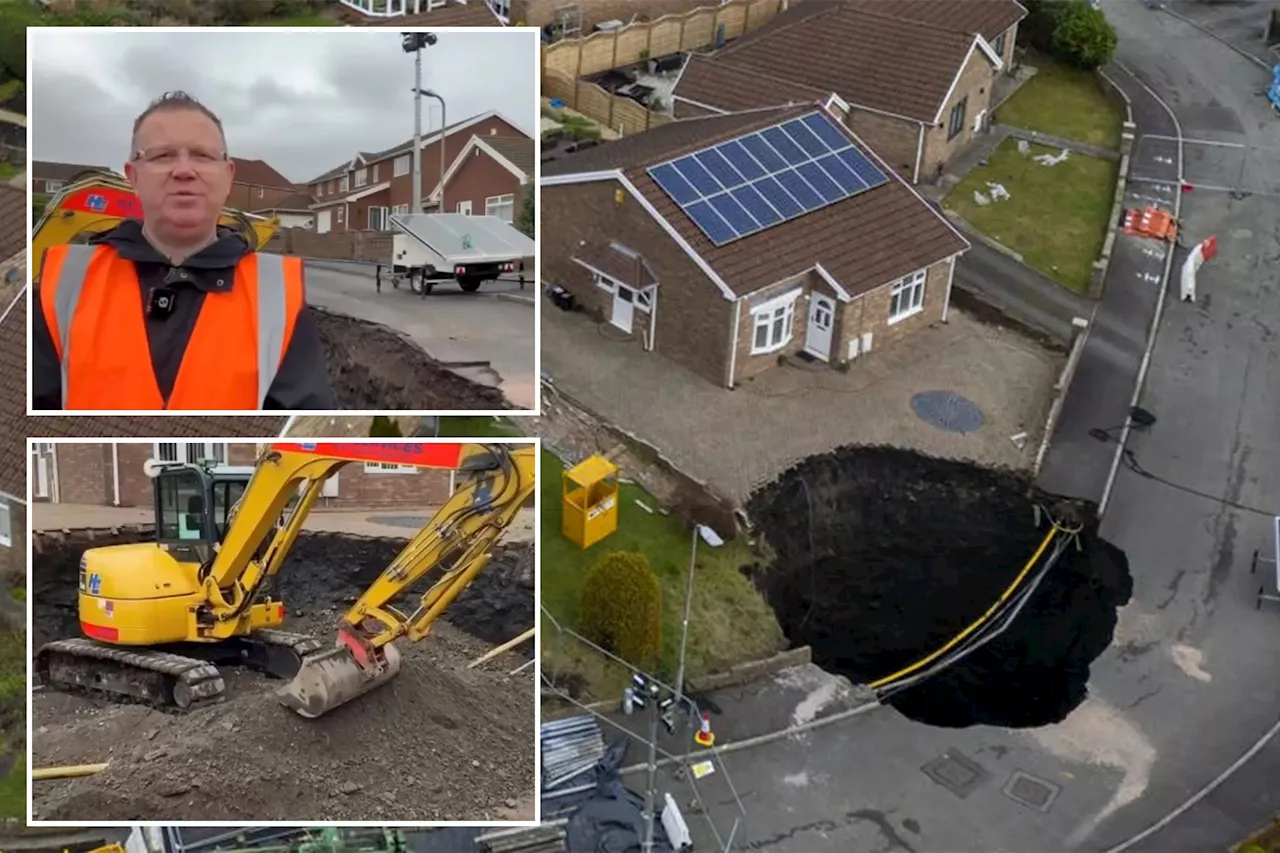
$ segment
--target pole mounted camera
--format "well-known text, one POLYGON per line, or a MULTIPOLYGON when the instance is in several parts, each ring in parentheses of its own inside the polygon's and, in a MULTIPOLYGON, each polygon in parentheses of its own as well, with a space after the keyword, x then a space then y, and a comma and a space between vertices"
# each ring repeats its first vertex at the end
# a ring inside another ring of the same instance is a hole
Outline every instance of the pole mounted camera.
POLYGON ((437 42, 438 38, 434 33, 426 32, 417 32, 415 33, 402 33, 402 47, 405 53, 413 53, 425 47, 434 46, 437 42))

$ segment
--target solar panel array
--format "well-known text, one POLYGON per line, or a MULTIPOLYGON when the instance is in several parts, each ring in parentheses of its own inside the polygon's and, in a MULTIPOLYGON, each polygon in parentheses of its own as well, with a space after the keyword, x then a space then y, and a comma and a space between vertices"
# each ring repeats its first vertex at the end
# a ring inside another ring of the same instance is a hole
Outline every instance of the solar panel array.
POLYGON ((846 135, 825 113, 814 113, 748 134, 649 168, 648 173, 716 246, 721 246, 887 183, 887 177, 851 143, 846 135))

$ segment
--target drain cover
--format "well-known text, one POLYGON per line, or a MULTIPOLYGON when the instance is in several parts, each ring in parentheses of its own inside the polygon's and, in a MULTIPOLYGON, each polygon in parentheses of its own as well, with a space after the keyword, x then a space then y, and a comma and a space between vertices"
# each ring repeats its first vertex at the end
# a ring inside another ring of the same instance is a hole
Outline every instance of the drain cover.
POLYGON ((966 797, 984 781, 989 775, 985 769, 972 760, 954 750, 950 750, 922 766, 922 771, 936 782, 962 798, 966 797))
POLYGON ((368 519, 369 522, 388 526, 412 528, 419 528, 426 524, 426 517, 420 516, 375 516, 368 519))
POLYGON ((983 415, 977 405, 963 396, 947 391, 926 391, 915 394, 911 400, 911 408, 918 417, 933 426, 948 431, 963 434, 977 431, 984 423, 983 415))
POLYGON ((1043 812, 1047 812, 1060 792, 1060 787, 1049 782, 1039 779, 1019 770, 1012 774, 1003 789, 1004 794, 1023 805, 1043 812))

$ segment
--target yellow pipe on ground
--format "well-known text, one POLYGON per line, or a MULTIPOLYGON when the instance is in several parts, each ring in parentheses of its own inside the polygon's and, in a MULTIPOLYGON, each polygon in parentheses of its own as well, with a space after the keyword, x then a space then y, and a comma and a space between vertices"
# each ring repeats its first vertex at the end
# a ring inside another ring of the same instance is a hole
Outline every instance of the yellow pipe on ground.
POLYGON ((865 685, 871 689, 876 690, 902 678, 928 665, 954 647, 988 621, 995 612, 1017 589, 1058 533, 1067 531, 1055 524, 1013 581, 997 600, 985 613, 944 645, 926 657, 892 674, 865 685))
POLYGON ((107 769, 109 763, 77 765, 32 769, 31 776, 32 781, 80 777, 94 775, 107 769))

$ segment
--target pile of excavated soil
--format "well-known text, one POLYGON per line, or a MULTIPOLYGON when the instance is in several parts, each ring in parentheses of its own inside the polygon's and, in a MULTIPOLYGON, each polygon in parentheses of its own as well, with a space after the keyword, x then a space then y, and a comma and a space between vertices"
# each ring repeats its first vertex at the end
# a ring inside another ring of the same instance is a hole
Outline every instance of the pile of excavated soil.
MULTIPOLYGON (((1048 529, 1035 527, 1032 501, 1054 506, 1058 499, 1034 492, 1023 476, 891 448, 847 448, 805 460, 756 493, 746 508, 774 553, 773 565, 749 569, 794 645, 810 644, 816 664, 865 684, 895 672, 933 652, 984 614, 1006 589, 1038 547, 1048 529)), ((954 727, 983 724, 1011 727, 1038 726, 1061 720, 1086 697, 1089 665, 1111 643, 1119 610, 1131 597, 1132 582, 1125 553, 1099 537, 1091 519, 1082 534, 1083 551, 1068 547, 1009 630, 962 661, 917 686, 892 695, 887 701, 906 716, 929 724, 954 727)), ((1092 507, 1075 507, 1087 520, 1094 517, 1092 507)))
MULTIPOLYGON (((506 675, 521 659, 514 654, 492 667, 466 668, 498 638, 506 639, 533 625, 532 546, 510 544, 497 550, 491 563, 421 643, 398 642, 404 660, 394 681, 315 720, 305 720, 277 703, 273 692, 281 683, 247 670, 225 668, 226 698, 216 705, 184 713, 49 690, 39 692, 33 700, 34 767, 110 761, 104 773, 80 779, 37 783, 33 808, 42 820, 494 820, 531 819, 535 761, 535 688, 530 674, 506 675)), ((333 636, 339 616, 404 545, 404 541, 304 532, 278 577, 277 591, 290 610, 284 628, 326 639, 333 636)), ((75 592, 79 555, 85 546, 111 544, 100 539, 94 543, 70 542, 36 554, 33 565, 33 648, 53 637, 77 635, 75 592)), ((394 606, 410 610, 414 598, 402 597, 394 606)))
POLYGON ((390 328, 311 305, 321 336, 336 406, 345 410, 502 410, 514 408, 499 389, 478 384, 453 372, 429 356, 425 351, 390 328))

